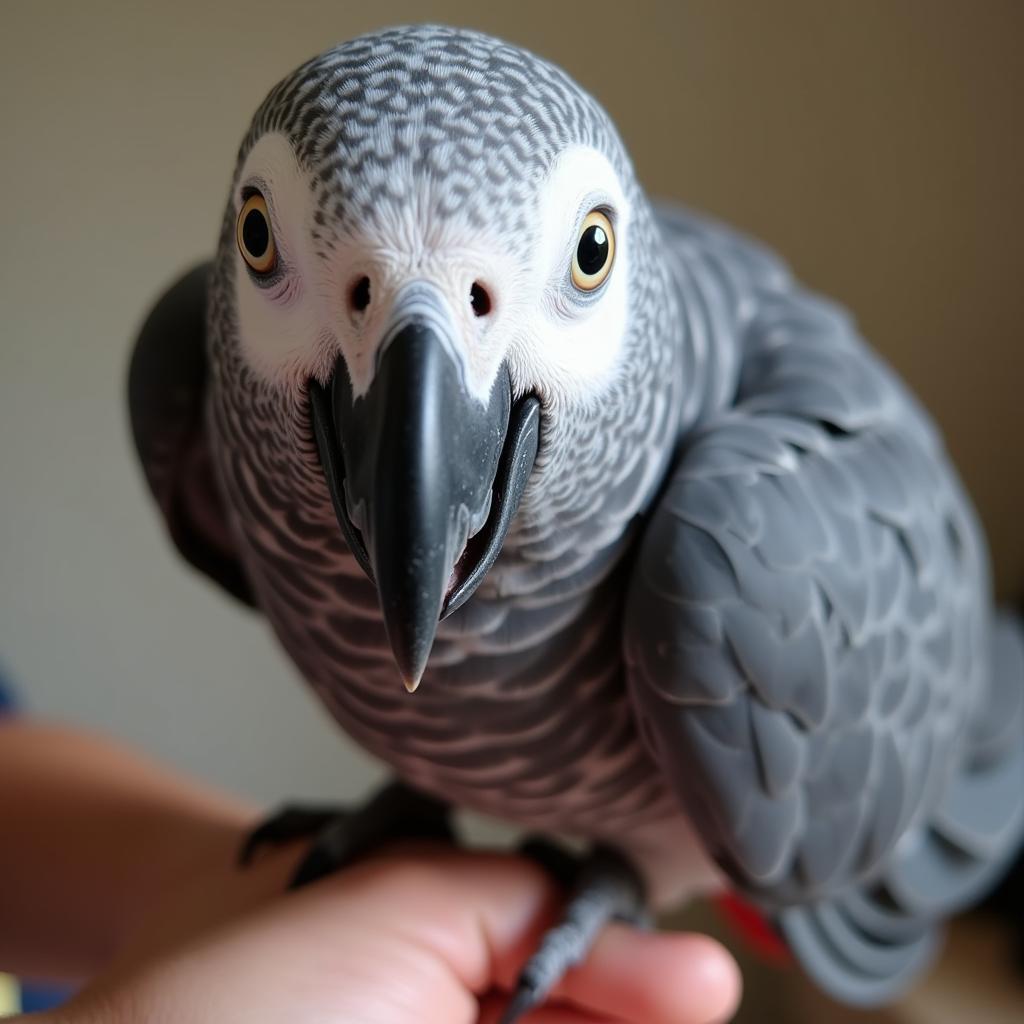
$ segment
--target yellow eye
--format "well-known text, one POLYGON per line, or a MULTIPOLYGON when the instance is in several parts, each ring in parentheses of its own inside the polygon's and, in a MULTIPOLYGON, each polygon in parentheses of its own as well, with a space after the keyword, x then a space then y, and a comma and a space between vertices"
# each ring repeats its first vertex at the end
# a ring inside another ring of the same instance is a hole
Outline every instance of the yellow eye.
POLYGON ((595 209, 588 214, 583 223, 572 262, 572 278, 574 286, 584 291, 592 291, 601 285, 607 278, 614 260, 615 244, 613 229, 609 219, 601 210, 595 209))
POLYGON ((253 271, 261 275, 270 273, 276 267, 277 257, 266 201, 260 193, 254 193, 245 200, 239 215, 236 229, 237 243, 242 256, 253 271))

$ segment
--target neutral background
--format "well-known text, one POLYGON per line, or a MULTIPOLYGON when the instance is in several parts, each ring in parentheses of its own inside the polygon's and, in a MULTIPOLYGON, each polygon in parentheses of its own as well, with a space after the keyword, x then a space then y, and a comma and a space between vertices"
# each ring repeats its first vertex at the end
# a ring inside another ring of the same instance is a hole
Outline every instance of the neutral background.
POLYGON ((711 211, 768 241, 787 255, 802 278, 856 310, 866 334, 909 378, 941 423, 992 537, 998 584, 1006 595, 1024 590, 1024 532, 1020 528, 1024 290, 1022 284, 1024 5, 1013 3, 552 3, 352 3, 183 2, 160 5, 6 1, 0 9, 0 654, 34 711, 103 727, 197 773, 267 800, 290 795, 347 796, 365 788, 375 770, 321 715, 258 621, 238 609, 172 555, 137 471, 126 425, 122 382, 131 339, 150 299, 181 269, 211 252, 239 139, 254 108, 275 81, 312 53, 376 25, 429 19, 474 25, 536 50, 562 64, 611 109, 649 189, 711 211))

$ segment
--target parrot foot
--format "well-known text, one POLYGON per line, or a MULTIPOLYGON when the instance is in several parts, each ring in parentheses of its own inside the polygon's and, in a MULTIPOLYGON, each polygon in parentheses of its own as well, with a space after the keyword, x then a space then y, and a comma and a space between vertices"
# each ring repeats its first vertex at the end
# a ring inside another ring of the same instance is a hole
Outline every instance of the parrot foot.
POLYGON ((314 841, 289 883, 289 889, 297 889, 335 872, 387 844, 406 839, 415 839, 454 842, 456 838, 446 805, 413 789, 401 782, 394 782, 386 786, 361 807, 353 809, 290 805, 271 815, 248 836, 239 854, 239 865, 247 866, 262 848, 278 846, 296 839, 311 837, 314 841))
POLYGON ((645 883, 634 866, 622 855, 609 847, 597 846, 580 860, 545 841, 532 839, 523 844, 521 852, 540 863, 561 883, 569 887, 569 898, 558 923, 544 934, 538 947, 521 972, 515 989, 499 1024, 513 1024, 523 1015, 540 1005, 567 971, 584 960, 603 927, 611 921, 623 921, 642 927, 650 927, 645 883))

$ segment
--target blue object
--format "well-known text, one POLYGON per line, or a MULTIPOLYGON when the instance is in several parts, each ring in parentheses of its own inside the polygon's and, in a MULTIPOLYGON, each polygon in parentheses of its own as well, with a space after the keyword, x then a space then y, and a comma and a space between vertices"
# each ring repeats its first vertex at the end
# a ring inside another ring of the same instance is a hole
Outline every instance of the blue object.
POLYGON ((13 713, 14 709, 13 695, 11 693, 7 684, 6 679, 2 671, 0 671, 0 718, 13 713))
MULTIPOLYGON (((70 997, 71 991, 65 987, 22 984, 20 989, 21 1003, 21 1011, 26 1013, 43 1011, 60 1005, 70 997)), ((0 718, 14 715, 17 707, 13 690, 4 674, 0 670, 0 718)))

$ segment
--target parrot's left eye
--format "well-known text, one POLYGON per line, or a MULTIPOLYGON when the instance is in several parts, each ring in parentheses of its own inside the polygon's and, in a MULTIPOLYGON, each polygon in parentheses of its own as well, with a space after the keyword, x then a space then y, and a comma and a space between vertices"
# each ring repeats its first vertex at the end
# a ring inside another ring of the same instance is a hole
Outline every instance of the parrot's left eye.
POLYGON ((572 282, 578 289, 588 292, 595 290, 607 279, 614 261, 615 243, 613 228, 607 215, 599 209, 594 209, 584 219, 572 261, 572 282))
POLYGON ((241 255, 251 269, 258 275, 265 275, 274 270, 277 260, 277 255, 266 201, 260 193, 254 192, 244 202, 238 218, 236 230, 237 242, 241 255))

